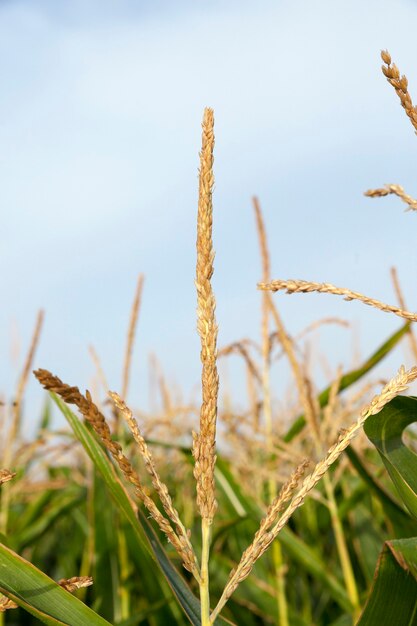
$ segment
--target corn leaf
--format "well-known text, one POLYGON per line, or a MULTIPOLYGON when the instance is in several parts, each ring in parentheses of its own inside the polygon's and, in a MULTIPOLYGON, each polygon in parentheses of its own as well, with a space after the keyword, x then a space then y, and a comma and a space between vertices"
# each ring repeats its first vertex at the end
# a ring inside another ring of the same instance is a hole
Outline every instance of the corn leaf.
POLYGON ((386 542, 379 558, 376 569, 374 581, 367 603, 356 626, 373 626, 387 624, 398 626, 417 626, 417 537, 386 542))
POLYGON ((417 420, 417 399, 412 397, 399 396, 387 404, 379 414, 369 417, 364 427, 366 434, 378 451, 401 498, 413 517, 417 520, 417 455, 413 452, 403 443, 402 436, 405 428, 417 420))
POLYGON ((0 591, 42 622, 51 626, 61 625, 74 626, 84 626, 88 624, 92 626, 110 626, 108 622, 93 611, 33 565, 2 544, 0 544, 0 591))

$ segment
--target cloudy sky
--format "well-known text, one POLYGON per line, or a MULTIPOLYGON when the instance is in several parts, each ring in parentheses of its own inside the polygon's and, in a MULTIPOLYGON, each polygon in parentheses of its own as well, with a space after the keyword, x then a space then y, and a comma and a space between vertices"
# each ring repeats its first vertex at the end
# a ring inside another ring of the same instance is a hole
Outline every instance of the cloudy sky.
MULTIPOLYGON (((417 140, 395 94, 380 73, 380 49, 388 48, 417 98, 417 3, 413 0, 329 0, 189 1, 79 0, 74 2, 2 0, 0 4, 0 160, 1 390, 11 397, 39 307, 47 310, 44 330, 35 365, 50 369, 69 383, 87 387, 95 373, 86 347, 92 343, 100 355, 112 388, 119 389, 126 329, 137 276, 140 271, 146 276, 130 394, 134 406, 148 406, 148 354, 156 352, 169 381, 182 387, 186 397, 199 386, 199 347, 195 327, 195 233, 198 157, 203 107, 214 107, 216 120, 215 202, 215 286, 221 345, 259 332, 259 294, 255 288, 260 272, 251 197, 259 195, 268 229, 273 278, 296 278, 332 282, 395 304, 388 268, 396 264, 406 293, 408 308, 416 311, 417 215, 405 212, 397 199, 364 199, 363 190, 392 182, 402 184, 410 194, 417 194, 415 171, 417 140)), ((322 316, 340 316, 350 320, 354 331, 337 328, 322 331, 314 346, 332 364, 350 366, 358 349, 364 357, 402 324, 398 318, 329 296, 276 296, 276 301, 292 335, 322 316)), ((238 362, 232 360, 223 374, 239 394, 239 381, 233 383, 238 362)), ((35 381, 31 381, 28 396, 41 401, 35 381)), ((406 357, 401 351, 392 362, 395 369, 406 357)))

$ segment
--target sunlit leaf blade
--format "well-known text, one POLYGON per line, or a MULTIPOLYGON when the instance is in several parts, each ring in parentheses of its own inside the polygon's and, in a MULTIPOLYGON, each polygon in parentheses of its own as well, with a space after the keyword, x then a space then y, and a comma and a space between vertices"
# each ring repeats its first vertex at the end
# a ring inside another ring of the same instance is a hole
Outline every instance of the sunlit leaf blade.
POLYGON ((379 625, 412 626, 417 626, 417 537, 386 542, 377 564, 374 581, 366 606, 356 626, 375 626, 379 625))
POLYGON ((78 626, 84 626, 88 624, 92 626, 109 626, 110 623, 98 615, 79 600, 66 591, 50 578, 30 563, 0 543, 0 592, 7 596, 44 623, 53 626, 59 625, 78 626))
MULTIPOLYGON (((358 368, 342 376, 339 387, 339 394, 341 392, 356 382, 365 375, 383 359, 397 344, 408 330, 411 322, 407 322, 397 331, 373 354, 358 368)), ((300 415, 294 422, 284 437, 284 442, 289 442, 298 434, 302 431, 306 423, 304 415, 300 415)), ((318 399, 321 408, 327 405, 331 388, 331 384, 319 394, 318 399)))
POLYGON ((377 449, 401 498, 415 519, 417 519, 417 455, 403 444, 402 435, 405 428, 417 420, 417 399, 412 397, 399 396, 387 404, 379 414, 369 417, 365 424, 364 429, 368 437, 377 449))
POLYGON ((74 432, 104 480, 110 493, 120 510, 129 522, 134 528, 143 546, 150 552, 150 549, 140 525, 138 524, 136 515, 126 491, 119 479, 110 460, 94 436, 89 429, 67 406, 57 395, 51 394, 52 398, 68 421, 74 432))

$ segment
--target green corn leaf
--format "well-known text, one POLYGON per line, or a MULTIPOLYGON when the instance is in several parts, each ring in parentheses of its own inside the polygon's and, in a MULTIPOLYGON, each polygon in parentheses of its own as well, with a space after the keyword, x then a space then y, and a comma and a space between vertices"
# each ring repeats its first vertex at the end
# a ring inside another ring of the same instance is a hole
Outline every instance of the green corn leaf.
POLYGON ((110 624, 63 588, 33 565, 2 544, 0 544, 0 591, 42 622, 51 626, 63 625, 72 626, 109 626, 110 624))
POLYGON ((417 420, 417 398, 400 396, 395 398, 384 407, 381 412, 368 418, 364 426, 365 433, 377 449, 402 500, 414 518, 417 519, 417 455, 403 444, 402 435, 405 428, 417 420))
POLYGON ((375 626, 380 625, 417 626, 417 537, 386 542, 379 558, 375 573, 374 582, 364 610, 356 626, 375 626))

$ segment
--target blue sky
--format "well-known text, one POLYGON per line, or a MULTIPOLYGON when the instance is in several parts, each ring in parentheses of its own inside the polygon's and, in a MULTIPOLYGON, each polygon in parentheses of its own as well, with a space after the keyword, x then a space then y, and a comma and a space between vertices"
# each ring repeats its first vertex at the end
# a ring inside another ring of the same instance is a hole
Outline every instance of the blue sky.
MULTIPOLYGON (((393 303, 395 299, 389 278, 389 266, 396 265, 405 290, 409 309, 417 310, 415 283, 417 256, 415 214, 406 213, 397 199, 368 200, 362 196, 365 189, 394 181, 417 195, 415 172, 416 138, 396 96, 380 73, 380 48, 388 48, 417 98, 417 3, 410 0, 353 0, 229 2, 39 1, 0 1, 0 74, 3 88, 0 104, 0 240, 2 299, 0 314, 1 389, 10 397, 29 341, 37 309, 44 306, 47 318, 35 365, 50 369, 69 383, 88 387, 94 372, 86 347, 92 343, 99 352, 112 387, 119 390, 126 328, 137 275, 142 271, 146 277, 129 398, 135 406, 148 406, 148 355, 155 351, 169 380, 181 386, 187 396, 199 386, 199 347, 195 327, 195 229, 200 125, 204 106, 213 106, 216 118, 215 281, 220 345, 258 332, 260 294, 255 290, 260 271, 251 200, 253 193, 260 197, 268 230, 274 278, 299 278, 336 283, 393 303), (14 354, 17 336, 21 353, 14 354)), ((319 317, 339 315, 352 322, 363 357, 401 325, 400 319, 328 296, 283 296, 274 296, 292 335, 319 317)), ((315 346, 334 366, 353 362, 352 334, 340 328, 323 331, 315 346)), ((239 363, 232 360, 224 374, 240 395, 239 363)), ((401 351, 384 372, 388 374, 407 358, 401 351)), ((42 397, 33 380, 28 391, 36 406, 42 397)), ((274 382, 278 396, 286 373, 277 370, 274 382)))

